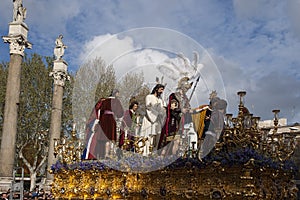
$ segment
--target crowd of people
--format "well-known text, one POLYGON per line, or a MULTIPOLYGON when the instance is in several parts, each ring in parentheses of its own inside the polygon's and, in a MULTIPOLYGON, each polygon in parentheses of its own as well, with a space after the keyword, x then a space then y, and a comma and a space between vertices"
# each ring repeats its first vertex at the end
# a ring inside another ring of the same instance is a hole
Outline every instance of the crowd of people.
POLYGON ((49 193, 45 192, 43 188, 39 188, 37 185, 33 191, 24 190, 23 193, 23 197, 22 199, 20 191, 18 192, 14 192, 10 191, 10 188, 7 192, 3 192, 0 196, 1 196, 1 200, 17 199, 30 200, 46 200, 53 199, 53 196, 49 193))
POLYGON ((210 97, 210 104, 192 109, 190 103, 190 98, 187 97, 187 93, 193 84, 188 77, 183 77, 179 81, 175 92, 170 94, 166 103, 161 96, 165 89, 165 85, 161 83, 157 83, 150 94, 145 97, 145 115, 140 117, 137 113, 140 104, 134 99, 130 101, 128 110, 124 110, 119 99, 119 91, 114 89, 108 98, 101 98, 95 106, 86 127, 86 147, 83 156, 84 159, 96 159, 107 158, 113 150, 115 146, 125 150, 137 152, 147 156, 154 151, 159 151, 159 155, 167 155, 174 154, 178 151, 179 142, 178 138, 183 134, 186 124, 192 124, 189 128, 194 128, 198 135, 199 139, 207 138, 204 142, 204 146, 210 146, 220 136, 224 120, 224 115, 226 111, 227 103, 224 99, 221 99, 214 94, 210 97), (195 120, 200 112, 203 119, 195 120), (139 139, 143 139, 141 143, 136 143, 139 139))

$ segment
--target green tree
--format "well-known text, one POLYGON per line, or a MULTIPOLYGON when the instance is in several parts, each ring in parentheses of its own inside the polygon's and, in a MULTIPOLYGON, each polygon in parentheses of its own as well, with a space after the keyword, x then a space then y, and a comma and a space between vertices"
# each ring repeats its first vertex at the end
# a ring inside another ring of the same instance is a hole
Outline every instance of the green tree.
POLYGON ((116 78, 114 69, 112 65, 110 65, 104 68, 102 72, 104 73, 102 75, 101 73, 101 78, 98 83, 96 89, 95 96, 95 100, 97 101, 101 98, 103 98, 108 97, 113 89, 115 89, 116 85, 116 78))
POLYGON ((145 99, 147 95, 151 92, 148 86, 147 85, 143 85, 139 90, 138 94, 135 97, 135 98, 139 103, 139 107, 138 111, 141 116, 144 116, 146 112, 146 106, 145 99))
POLYGON ((117 87, 120 91, 120 100, 124 108, 127 109, 130 103, 130 99, 135 98, 139 95, 140 92, 143 87, 144 77, 142 72, 140 73, 128 73, 118 82, 117 87))
MULTIPOLYGON (((19 157, 22 166, 30 173, 31 183, 30 190, 35 187, 37 175, 44 175, 46 165, 49 143, 49 133, 48 131, 50 126, 52 105, 53 87, 53 79, 49 75, 53 67, 53 58, 49 57, 44 57, 34 54, 29 57, 25 56, 22 64, 21 79, 20 101, 18 113, 17 147, 17 154, 19 157)), ((72 87, 72 82, 67 82, 64 91, 63 104, 62 129, 65 133, 71 129, 72 123, 71 99, 72 87)))
POLYGON ((35 184, 37 175, 43 166, 47 159, 48 145, 49 136, 48 132, 50 124, 52 91, 51 80, 49 76, 52 66, 45 66, 43 59, 40 55, 34 54, 31 57, 25 56, 22 64, 21 75, 21 82, 20 101, 18 113, 17 147, 18 156, 22 163, 26 166, 25 169, 29 172, 31 180, 31 189, 35 188, 35 184))

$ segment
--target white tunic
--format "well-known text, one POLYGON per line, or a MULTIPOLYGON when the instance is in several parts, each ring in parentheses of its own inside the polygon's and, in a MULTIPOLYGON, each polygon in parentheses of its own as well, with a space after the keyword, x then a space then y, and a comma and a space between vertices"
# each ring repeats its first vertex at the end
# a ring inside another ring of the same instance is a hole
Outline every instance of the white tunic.
POLYGON ((164 106, 165 105, 163 100, 159 98, 152 94, 148 95, 147 95, 145 100, 146 106, 146 115, 144 116, 141 128, 141 136, 143 137, 147 137, 150 139, 146 142, 146 146, 145 146, 143 155, 148 155, 149 153, 149 148, 150 144, 153 144, 153 137, 150 136, 153 136, 160 135, 163 124, 165 120, 165 111, 166 113, 164 106))

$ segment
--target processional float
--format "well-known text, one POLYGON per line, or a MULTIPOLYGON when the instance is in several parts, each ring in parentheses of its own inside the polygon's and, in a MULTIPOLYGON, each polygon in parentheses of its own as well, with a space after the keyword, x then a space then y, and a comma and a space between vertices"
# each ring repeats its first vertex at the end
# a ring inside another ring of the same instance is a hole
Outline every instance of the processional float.
MULTIPOLYGON (((146 165, 155 165, 159 162, 166 162, 167 158, 160 159, 152 156, 146 157, 141 156, 141 160, 134 160, 130 169, 129 164, 132 160, 124 154, 124 158, 112 157, 104 163, 96 160, 90 161, 81 160, 82 146, 76 136, 75 129, 68 140, 64 139, 55 141, 55 153, 59 160, 50 168, 54 176, 52 187, 52 193, 56 199, 183 199, 297 199, 297 188, 293 178, 298 169, 296 165, 291 161, 291 157, 296 147, 296 132, 278 132, 278 110, 274 110, 274 126, 270 128, 259 128, 258 123, 260 118, 250 113, 244 105, 245 91, 238 92, 240 99, 238 107, 238 113, 236 117, 231 114, 226 114, 225 123, 222 133, 211 152, 207 156, 201 157, 201 148, 191 149, 189 144, 184 154, 167 166, 155 171, 150 171, 146 173, 138 172, 138 169, 146 165), (110 167, 110 163, 124 165, 121 171, 110 167)), ((180 137, 183 142, 186 138, 180 137)))

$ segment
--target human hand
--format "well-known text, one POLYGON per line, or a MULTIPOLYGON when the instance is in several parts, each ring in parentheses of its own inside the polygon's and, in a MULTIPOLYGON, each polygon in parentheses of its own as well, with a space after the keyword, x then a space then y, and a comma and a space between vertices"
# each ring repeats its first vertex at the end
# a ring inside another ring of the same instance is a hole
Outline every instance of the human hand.
POLYGON ((186 108, 183 108, 182 110, 182 114, 183 112, 184 114, 188 112, 190 109, 186 108))

